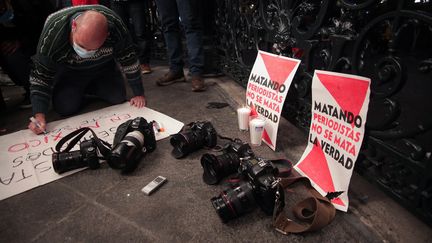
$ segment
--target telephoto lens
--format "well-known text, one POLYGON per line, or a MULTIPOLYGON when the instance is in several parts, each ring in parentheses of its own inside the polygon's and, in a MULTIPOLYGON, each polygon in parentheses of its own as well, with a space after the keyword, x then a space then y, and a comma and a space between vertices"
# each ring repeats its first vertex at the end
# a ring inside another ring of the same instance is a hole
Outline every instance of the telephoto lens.
POLYGON ((120 169, 122 173, 129 173, 137 168, 142 156, 150 152, 153 152, 156 148, 156 141, 153 126, 153 122, 148 122, 144 117, 137 117, 121 124, 116 131, 113 142, 113 147, 111 150, 107 161, 111 168, 120 169))
POLYGON ((112 150, 109 159, 111 164, 114 164, 118 166, 126 172, 129 172, 135 169, 138 164, 137 160, 139 159, 143 152, 142 150, 144 146, 144 135, 140 131, 136 130, 128 133, 112 150), (131 163, 132 161, 136 161, 135 163, 131 163))
POLYGON ((52 160, 54 171, 59 174, 64 173, 68 171, 88 166, 92 169, 97 169, 100 165, 96 147, 94 144, 93 140, 87 140, 80 143, 80 150, 68 152, 57 152, 52 154, 52 160))
POLYGON ((218 156, 211 154, 204 154, 201 158, 201 164, 204 170, 203 177, 204 182, 209 185, 213 185, 219 183, 221 179, 229 175, 234 173, 238 170, 240 162, 240 158, 238 157, 236 153, 226 153, 218 156))
POLYGON ((239 186, 225 190, 218 196, 211 199, 211 202, 217 213, 223 222, 226 223, 231 220, 239 217, 242 215, 252 211, 256 207, 256 203, 254 197, 253 186, 248 182, 242 182, 239 186))

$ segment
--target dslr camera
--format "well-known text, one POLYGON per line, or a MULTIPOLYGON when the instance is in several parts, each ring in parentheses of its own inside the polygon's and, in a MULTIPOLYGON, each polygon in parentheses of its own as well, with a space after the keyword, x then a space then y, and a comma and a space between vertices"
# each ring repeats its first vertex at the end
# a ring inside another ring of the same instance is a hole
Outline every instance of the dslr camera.
POLYGON ((266 214, 271 215, 275 205, 276 193, 278 181, 276 177, 278 170, 270 161, 255 157, 240 158, 240 164, 238 169, 243 179, 237 184, 232 184, 231 187, 221 192, 220 195, 212 198, 211 202, 217 213, 223 222, 225 223, 251 211, 258 205, 266 214))
POLYGON ((211 185, 217 184, 221 179, 238 171, 240 164, 241 158, 253 157, 255 156, 251 148, 248 143, 243 143, 240 139, 235 139, 235 140, 226 144, 222 149, 223 154, 219 155, 215 155, 207 153, 201 157, 201 164, 203 168, 203 179, 206 184, 211 185))
POLYGON ((137 167, 141 157, 146 154, 155 150, 156 146, 156 141, 153 126, 153 122, 147 122, 147 120, 142 117, 138 117, 122 124, 118 127, 115 135, 112 148, 108 158, 108 162, 111 167, 115 169, 121 169, 123 173, 128 173, 133 171, 137 167))
POLYGON ((171 136, 170 142, 173 147, 172 154, 177 160, 186 156, 190 153, 204 147, 212 148, 216 146, 217 140, 217 133, 213 126, 210 122, 206 121, 202 122, 200 121, 189 123, 180 133, 175 134, 171 136))
POLYGON ((61 174, 68 171, 88 166, 88 167, 92 169, 96 169, 100 167, 100 163, 97 151, 98 151, 98 148, 93 137, 80 143, 80 149, 75 151, 65 152, 56 152, 52 154, 52 159, 53 167, 56 173, 61 174))

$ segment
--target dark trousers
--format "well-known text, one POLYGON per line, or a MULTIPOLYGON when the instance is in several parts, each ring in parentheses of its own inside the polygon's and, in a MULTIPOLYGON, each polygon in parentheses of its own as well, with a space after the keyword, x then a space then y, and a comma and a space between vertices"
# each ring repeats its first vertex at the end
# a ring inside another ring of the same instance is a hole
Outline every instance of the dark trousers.
POLYGON ((89 94, 94 95, 111 104, 120 104, 126 100, 126 94, 123 76, 114 61, 110 61, 110 62, 100 67, 83 70, 78 70, 69 68, 62 66, 56 74, 52 100, 54 109, 56 112, 63 116, 68 116, 78 112, 79 110, 85 102, 85 94, 89 94))
POLYGON ((17 85, 21 86, 25 89, 27 97, 29 94, 29 90, 30 82, 29 84, 30 62, 30 56, 24 53, 24 51, 20 48, 10 55, 4 55, 0 54, 0 64, 1 68, 5 71, 13 82, 17 85))
POLYGON ((193 8, 192 0, 155 0, 161 20, 170 64, 170 70, 176 72, 182 70, 184 65, 179 16, 185 33, 188 52, 190 72, 193 74, 201 74, 204 66, 204 60, 202 34, 202 28, 198 17, 197 10, 193 8))
POLYGON ((133 39, 136 46, 137 51, 139 60, 141 64, 148 64, 150 60, 151 50, 151 44, 153 36, 151 29, 148 25, 145 14, 147 13, 146 8, 148 8, 148 0, 131 0, 123 2, 121 1, 115 1, 111 0, 111 9, 118 14, 130 31, 133 39))

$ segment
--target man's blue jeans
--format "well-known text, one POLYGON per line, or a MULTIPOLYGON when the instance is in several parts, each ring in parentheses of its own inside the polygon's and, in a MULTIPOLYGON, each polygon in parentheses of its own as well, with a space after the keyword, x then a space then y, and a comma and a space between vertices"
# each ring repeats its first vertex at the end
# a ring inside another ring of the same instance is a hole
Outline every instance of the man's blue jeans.
POLYGON ((189 60, 189 67, 192 75, 200 75, 202 72, 204 64, 204 59, 202 35, 202 28, 198 17, 197 10, 193 8, 194 4, 192 4, 193 0, 155 0, 161 20, 166 45, 170 64, 170 70, 174 72, 182 71, 184 65, 183 58, 183 54, 181 36, 180 21, 182 25, 185 33, 189 60))
POLYGON ((151 45, 153 34, 148 26, 146 22, 146 18, 144 15, 148 6, 148 0, 131 0, 123 2, 124 1, 115 1, 111 0, 111 9, 118 14, 130 31, 134 41, 137 46, 137 53, 139 60, 141 64, 149 64, 151 52, 151 45), (129 18, 131 21, 130 23, 129 18))

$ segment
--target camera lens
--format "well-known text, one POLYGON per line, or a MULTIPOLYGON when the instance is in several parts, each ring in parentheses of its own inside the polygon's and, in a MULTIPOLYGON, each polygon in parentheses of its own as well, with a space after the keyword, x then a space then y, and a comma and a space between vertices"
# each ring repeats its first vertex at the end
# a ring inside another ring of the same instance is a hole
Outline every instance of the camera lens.
POLYGON ((195 151, 203 147, 207 147, 211 148, 215 146, 217 142, 217 134, 210 122, 201 123, 203 122, 196 122, 191 125, 188 125, 189 128, 180 133, 172 135, 170 141, 171 145, 173 146, 172 155, 177 159, 183 158, 190 153, 195 151))
POLYGON ((246 182, 241 184, 237 187, 232 189, 225 190, 217 197, 213 197, 211 200, 212 204, 220 218, 225 223, 240 216, 253 210, 256 204, 253 193, 253 188, 250 183, 246 182))
POLYGON ((176 159, 179 159, 185 156, 190 152, 188 147, 189 141, 188 142, 188 137, 183 134, 179 133, 180 134, 175 134, 171 136, 170 142, 173 147, 172 154, 176 159))
POLYGON ((200 131, 191 131, 189 132, 181 133, 173 135, 170 140, 171 145, 173 146, 172 155, 177 159, 184 157, 190 153, 195 151, 201 148, 205 145, 204 140, 204 138, 200 131))
POLYGON ((126 134, 125 138, 119 143, 128 143, 128 145, 134 145, 141 148, 144 144, 144 136, 141 132, 137 131, 133 131, 126 134))
POLYGON ((239 166, 240 160, 235 153, 226 153, 221 155, 217 156, 210 154, 204 154, 201 159, 201 164, 204 171, 203 175, 203 179, 205 183, 211 185, 216 184, 224 177, 236 172, 239 166))
POLYGON ((125 174, 132 171, 137 167, 139 160, 138 160, 141 155, 144 142, 144 136, 141 132, 137 131, 134 131, 127 133, 123 140, 118 143, 111 151, 109 159, 110 166, 117 169, 122 169, 125 174))
POLYGON ((68 152, 54 153, 52 155, 52 159, 53 167, 56 173, 60 174, 71 170, 87 166, 87 164, 82 158, 81 152, 79 150, 77 151, 68 152))

